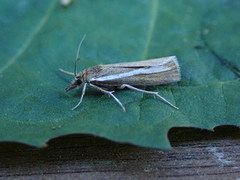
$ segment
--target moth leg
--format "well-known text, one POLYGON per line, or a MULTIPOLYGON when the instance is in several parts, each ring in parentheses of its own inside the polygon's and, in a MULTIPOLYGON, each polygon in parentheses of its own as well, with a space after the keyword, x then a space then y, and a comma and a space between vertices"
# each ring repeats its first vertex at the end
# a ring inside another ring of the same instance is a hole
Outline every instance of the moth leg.
POLYGON ((91 86, 96 89, 97 89, 102 92, 107 94, 114 98, 114 99, 121 107, 124 112, 126 112, 126 109, 125 108, 119 100, 118 98, 113 95, 114 91, 108 91, 104 89, 99 87, 92 84, 88 84, 91 86))
POLYGON ((122 89, 125 88, 125 87, 130 89, 133 90, 144 93, 149 94, 151 94, 158 97, 159 98, 169 105, 176 109, 180 109, 179 108, 175 106, 168 101, 164 98, 158 94, 158 92, 153 91, 149 91, 137 88, 127 84, 123 84, 118 88, 122 89))
POLYGON ((86 82, 83 86, 81 97, 77 105, 72 108, 72 110, 75 110, 81 103, 85 94, 86 90, 87 83, 86 82))
POLYGON ((64 69, 59 68, 59 72, 60 71, 66 74, 73 76, 75 76, 74 73, 68 71, 62 70, 64 69))

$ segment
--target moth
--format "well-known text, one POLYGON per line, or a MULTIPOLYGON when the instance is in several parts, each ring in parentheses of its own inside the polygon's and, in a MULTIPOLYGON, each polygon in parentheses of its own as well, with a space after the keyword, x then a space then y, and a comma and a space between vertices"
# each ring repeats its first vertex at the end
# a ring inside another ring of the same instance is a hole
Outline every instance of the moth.
POLYGON ((73 107, 72 110, 76 109, 81 103, 85 94, 87 86, 89 86, 110 96, 118 103, 124 112, 126 111, 125 107, 120 101, 114 94, 116 89, 122 89, 126 88, 143 93, 150 94, 155 96, 159 98, 174 108, 178 109, 177 107, 158 94, 158 92, 153 91, 149 91, 139 88, 139 86, 150 86, 161 85, 180 81, 181 77, 179 65, 176 56, 172 56, 141 61, 122 63, 102 65, 93 66, 86 69, 78 73, 77 72, 77 62, 80 58, 79 59, 80 50, 82 43, 86 35, 84 35, 78 47, 74 69, 74 73, 59 69, 62 72, 69 75, 74 76, 74 78, 70 84, 64 90, 68 91, 81 86, 83 87, 80 99, 76 106, 73 107))

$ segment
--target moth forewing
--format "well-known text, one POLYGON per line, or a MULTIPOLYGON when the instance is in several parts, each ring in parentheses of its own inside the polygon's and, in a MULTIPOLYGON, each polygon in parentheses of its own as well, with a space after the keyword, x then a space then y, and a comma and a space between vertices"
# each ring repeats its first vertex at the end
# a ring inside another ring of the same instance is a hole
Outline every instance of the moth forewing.
POLYGON ((169 57, 140 61, 127 63, 123 63, 104 65, 96 66, 86 69, 87 76, 86 77, 87 81, 93 84, 103 86, 121 86, 122 84, 126 84, 138 86, 145 85, 143 86, 157 85, 166 84, 179 81, 181 78, 180 71, 177 59, 174 55, 169 57))

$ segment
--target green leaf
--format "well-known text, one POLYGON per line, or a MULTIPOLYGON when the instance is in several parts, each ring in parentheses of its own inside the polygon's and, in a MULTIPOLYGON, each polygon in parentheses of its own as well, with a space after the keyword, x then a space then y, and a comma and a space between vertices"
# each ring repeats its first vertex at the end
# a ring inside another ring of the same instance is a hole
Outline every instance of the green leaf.
POLYGON ((148 147, 155 147, 164 149, 171 148, 166 135, 171 127, 195 127, 207 129, 212 129, 216 126, 228 124, 239 126, 240 88, 239 78, 240 74, 240 28, 239 1, 199 0, 181 0, 177 1, 159 0, 106 1, 98 0, 93 2, 85 0, 76 1, 67 8, 63 8, 58 1, 37 0, 9 1, 0 1, 0 39, 1 45, 0 64, 0 99, 1 103, 0 114, 0 141, 15 141, 37 146, 43 146, 49 139, 59 136, 74 133, 83 133, 92 134, 120 142, 126 142, 148 147), (88 33, 81 49, 81 60, 78 67, 82 70, 93 65, 135 61, 173 55, 178 57, 182 74, 182 81, 178 83, 153 87, 149 87, 145 89, 158 91, 162 96, 178 106, 178 111, 151 96, 128 90, 120 91, 115 93, 127 109, 126 113, 109 97, 89 88, 80 107, 74 111, 70 109, 78 102, 80 95, 79 89, 65 94, 64 88, 71 81, 70 77, 60 73, 57 68, 61 68, 72 71, 74 63, 77 46, 84 33, 88 33))

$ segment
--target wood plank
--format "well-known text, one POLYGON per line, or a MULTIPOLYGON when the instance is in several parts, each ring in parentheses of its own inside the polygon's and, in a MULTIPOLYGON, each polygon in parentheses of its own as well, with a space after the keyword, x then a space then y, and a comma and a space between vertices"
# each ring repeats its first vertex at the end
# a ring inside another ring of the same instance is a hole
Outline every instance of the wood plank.
POLYGON ((173 145, 173 149, 169 151, 163 151, 156 149, 143 148, 125 144, 119 144, 100 138, 87 135, 72 135, 59 138, 50 141, 48 148, 39 149, 16 143, 0 143, 0 179, 24 179, 28 180, 43 179, 57 179, 61 180, 76 179, 167 179, 171 180, 180 179, 235 179, 240 178, 240 132, 239 128, 228 126, 218 127, 215 132, 211 132, 192 128, 173 128, 169 133, 169 137, 173 145))

